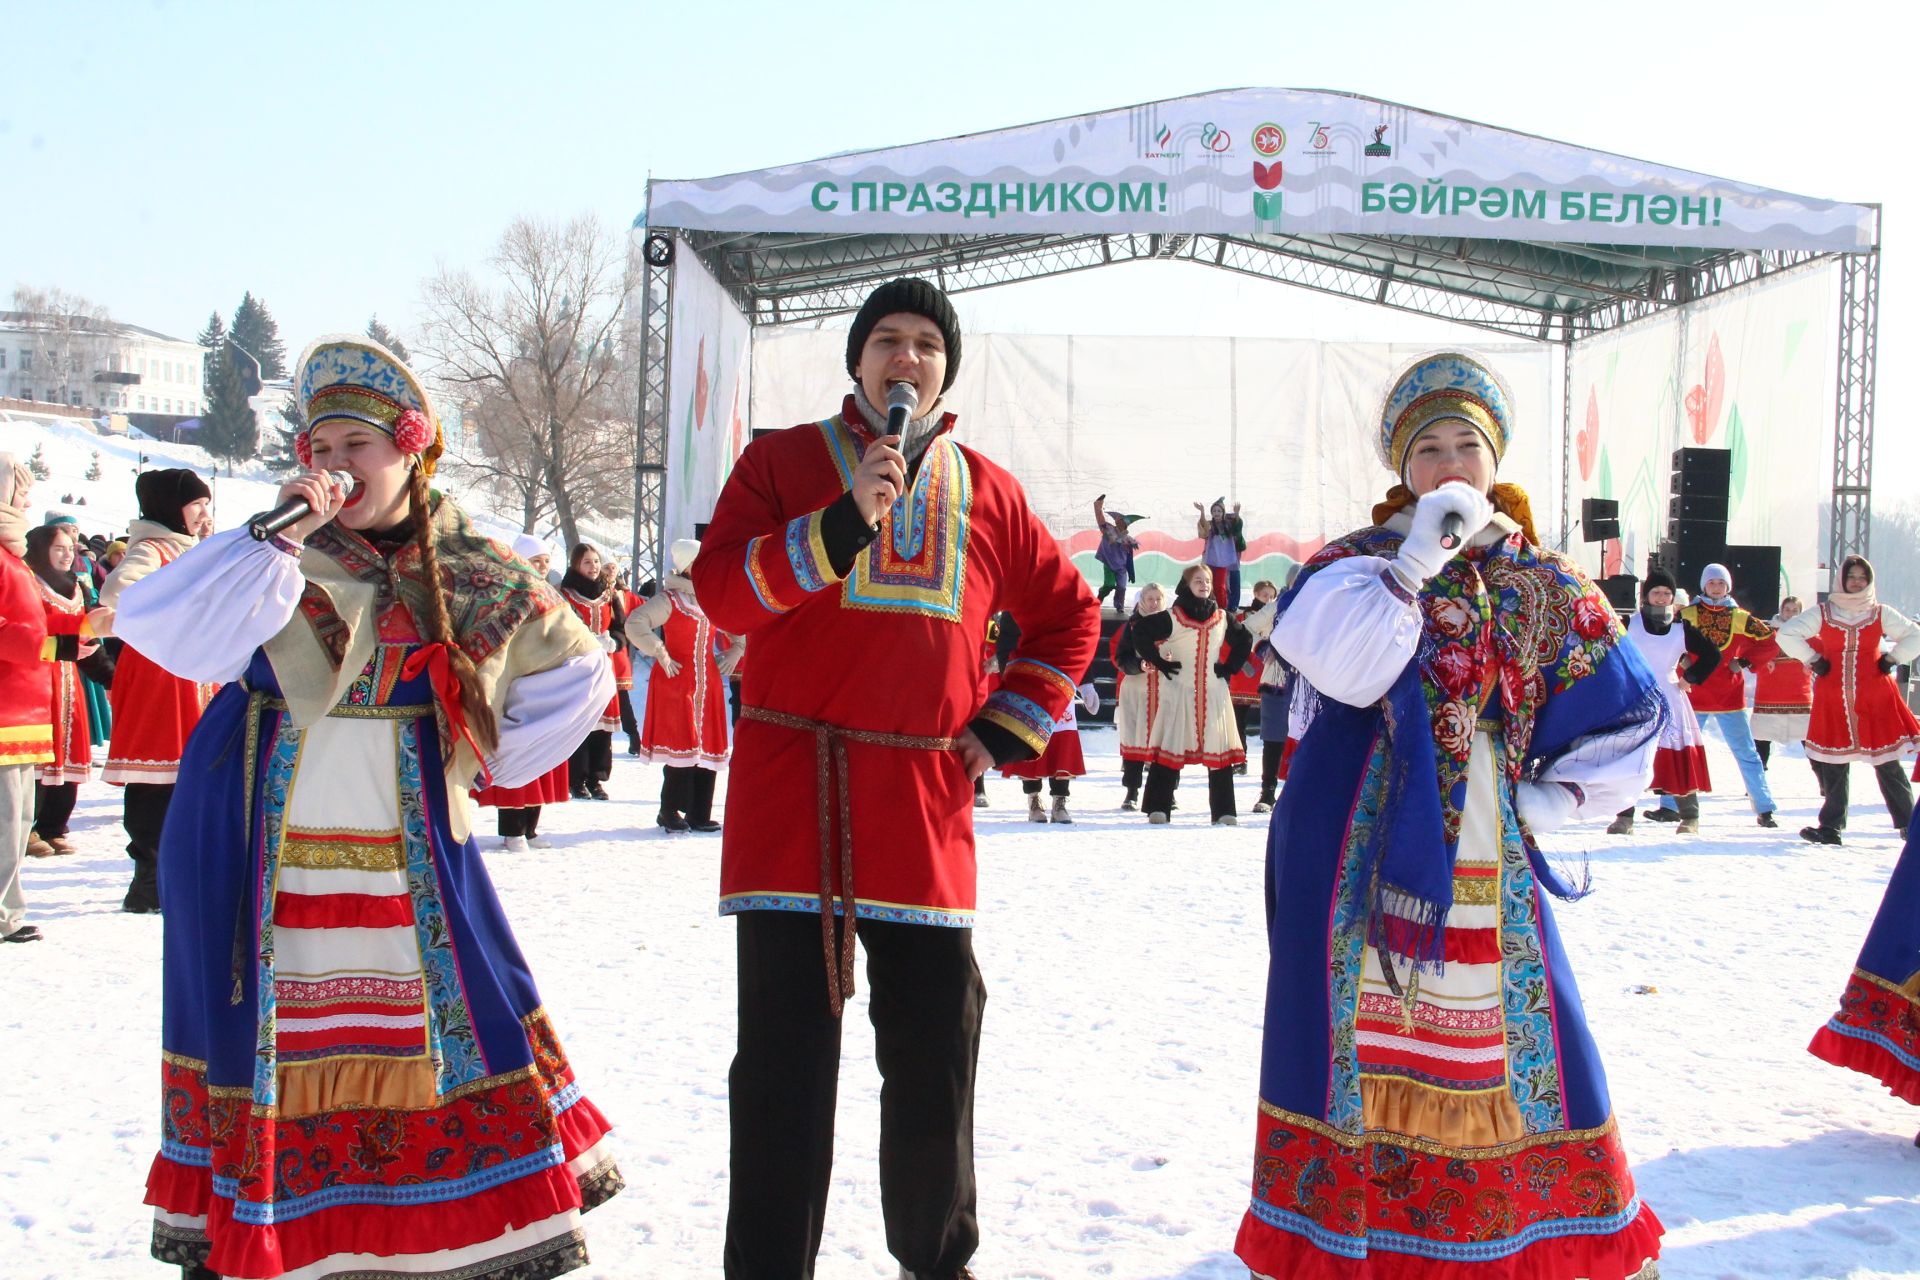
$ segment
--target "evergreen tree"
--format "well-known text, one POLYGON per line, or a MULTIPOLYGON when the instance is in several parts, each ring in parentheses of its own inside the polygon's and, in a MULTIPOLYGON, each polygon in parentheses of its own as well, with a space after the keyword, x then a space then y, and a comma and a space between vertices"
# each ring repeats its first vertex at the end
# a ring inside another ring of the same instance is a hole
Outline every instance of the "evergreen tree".
POLYGON ((278 415, 285 425, 268 431, 269 443, 260 458, 268 468, 278 474, 298 469, 301 465, 294 448, 295 437, 306 427, 296 395, 289 394, 278 408, 278 415))
POLYGON ((376 315, 370 318, 366 332, 368 337, 383 346, 403 362, 410 362, 411 357, 408 349, 396 333, 383 324, 376 315))
POLYGON ((28 462, 28 467, 32 476, 39 480, 49 479, 50 471, 43 457, 43 448, 42 444, 36 444, 28 462))
POLYGON ((215 363, 213 379, 206 388, 208 407, 202 417, 197 442, 211 454, 228 462, 230 475, 232 462, 254 458, 258 448, 258 426, 255 414, 248 403, 247 389, 239 368, 240 361, 233 358, 230 348, 223 346, 215 363))
POLYGON ((99 481, 102 477, 102 469, 99 451, 92 451, 90 466, 83 477, 89 481, 99 481))
POLYGON ((277 325, 264 305, 247 292, 234 314, 230 335, 234 342, 257 359, 260 365, 260 376, 267 381, 286 377, 286 353, 278 335, 277 325))
POLYGON ((197 342, 207 353, 203 358, 203 372, 202 385, 203 391, 209 398, 216 383, 219 362, 224 356, 227 335, 226 328, 218 311, 212 313, 206 327, 197 337, 197 342))

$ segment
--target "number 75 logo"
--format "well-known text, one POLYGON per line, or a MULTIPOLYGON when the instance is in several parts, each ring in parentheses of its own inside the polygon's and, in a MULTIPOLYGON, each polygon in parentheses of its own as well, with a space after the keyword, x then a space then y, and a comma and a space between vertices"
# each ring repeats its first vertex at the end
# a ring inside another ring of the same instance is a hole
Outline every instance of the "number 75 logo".
POLYGON ((1311 134, 1310 147, 1315 150, 1328 150, 1331 146, 1331 140, 1324 124, 1317 122, 1310 122, 1311 134))

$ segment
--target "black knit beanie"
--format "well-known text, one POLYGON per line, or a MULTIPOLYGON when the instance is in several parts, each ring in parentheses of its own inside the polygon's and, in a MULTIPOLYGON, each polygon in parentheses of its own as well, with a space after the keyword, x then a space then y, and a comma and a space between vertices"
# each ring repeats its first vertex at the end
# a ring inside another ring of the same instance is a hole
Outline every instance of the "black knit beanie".
POLYGON ((212 495, 208 486, 194 471, 186 469, 163 469, 144 472, 136 478, 136 494, 141 518, 160 524, 177 533, 188 534, 182 515, 185 506, 200 499, 210 499, 212 495))
POLYGON ((1663 569, 1649 569, 1640 586, 1641 599, 1645 599, 1652 589, 1663 587, 1677 591, 1677 583, 1672 574, 1663 569))
POLYGON ((957 375, 961 356, 961 333, 957 315, 945 293, 930 282, 919 278, 901 277, 880 286, 870 294, 856 315, 849 335, 846 356, 847 373, 852 377, 872 330, 886 316, 903 313, 919 315, 930 320, 941 330, 947 360, 941 392, 949 390, 957 375))

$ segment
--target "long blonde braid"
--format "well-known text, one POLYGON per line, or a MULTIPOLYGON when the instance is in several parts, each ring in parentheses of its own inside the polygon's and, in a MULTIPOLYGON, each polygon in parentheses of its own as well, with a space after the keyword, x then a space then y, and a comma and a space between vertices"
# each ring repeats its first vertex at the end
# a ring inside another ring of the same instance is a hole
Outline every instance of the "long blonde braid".
POLYGON ((409 504, 414 526, 414 535, 430 604, 430 638, 444 644, 453 673, 460 682, 462 708, 470 732, 483 752, 490 753, 498 747, 498 725, 493 711, 481 692, 475 663, 457 644, 447 605, 432 529, 431 500, 428 476, 417 464, 409 475, 409 504))

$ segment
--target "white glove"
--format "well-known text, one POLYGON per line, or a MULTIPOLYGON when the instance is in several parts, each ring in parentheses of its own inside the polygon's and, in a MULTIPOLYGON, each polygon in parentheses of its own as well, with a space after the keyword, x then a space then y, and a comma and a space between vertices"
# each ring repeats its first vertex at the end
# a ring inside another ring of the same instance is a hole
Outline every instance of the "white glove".
POLYGON ((655 661, 665 673, 668 678, 676 678, 680 672, 681 665, 670 657, 662 656, 655 661))
POLYGON ((1418 499, 1411 529, 1401 545, 1396 561, 1397 571, 1409 585, 1417 588, 1433 577, 1460 549, 1447 550, 1440 546, 1443 520, 1449 515, 1459 515, 1462 526, 1462 547, 1490 521, 1494 509, 1488 498, 1464 482, 1452 481, 1418 499))
POLYGON ((1089 682, 1079 686, 1077 692, 1081 701, 1086 708, 1089 715, 1097 715, 1102 704, 1100 696, 1093 684, 1089 682))
POLYGON ((1515 808, 1528 831, 1537 837, 1555 831, 1574 816, 1578 803, 1573 790, 1557 782, 1540 783, 1522 782, 1516 787, 1515 808))

